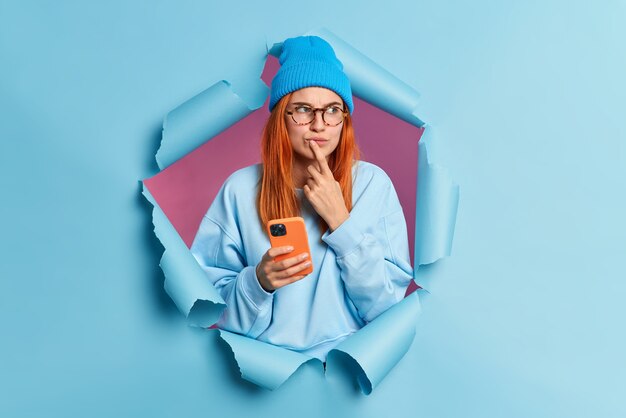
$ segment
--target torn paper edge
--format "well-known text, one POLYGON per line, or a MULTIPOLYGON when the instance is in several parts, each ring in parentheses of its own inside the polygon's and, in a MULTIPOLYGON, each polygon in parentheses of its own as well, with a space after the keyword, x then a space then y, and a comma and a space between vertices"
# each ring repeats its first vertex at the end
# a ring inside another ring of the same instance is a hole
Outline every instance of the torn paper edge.
POLYGON ((317 363, 321 369, 322 365, 320 360, 300 353, 224 330, 219 330, 220 336, 230 347, 233 353, 239 369, 241 377, 266 389, 275 390, 288 380, 296 371, 306 363, 317 363))
POLYGON ((155 157, 158 167, 162 170, 177 161, 234 124, 262 106, 269 93, 269 87, 259 78, 245 97, 237 92, 229 81, 221 80, 172 110, 164 117, 161 142, 155 157))
POLYGON ((164 247, 164 251, 159 264, 165 276, 164 289, 174 302, 179 310, 187 318, 189 326, 208 327, 215 323, 227 305, 214 287, 206 279, 206 275, 191 253, 144 183, 143 186, 143 195, 153 207, 152 220, 155 235, 164 247))
POLYGON ((361 99, 417 127, 422 127, 426 124, 415 114, 420 102, 420 94, 412 87, 394 75, 334 33, 325 28, 317 28, 310 31, 305 35, 314 35, 322 38, 332 45, 337 56, 344 66, 344 70, 348 76, 353 93, 361 99))
POLYGON ((407 353, 414 340, 416 329, 417 321, 421 313, 421 307, 418 294, 414 292, 390 308, 373 321, 368 324, 328 353, 327 367, 331 367, 335 360, 336 352, 342 352, 353 361, 352 369, 356 372, 356 379, 363 393, 368 396, 373 390, 401 360, 407 353))
POLYGON ((418 171, 415 234, 415 265, 417 270, 419 266, 431 264, 442 258, 449 256, 451 253, 459 201, 459 187, 452 179, 447 169, 431 162, 429 156, 428 144, 432 135, 427 126, 418 146, 418 171))

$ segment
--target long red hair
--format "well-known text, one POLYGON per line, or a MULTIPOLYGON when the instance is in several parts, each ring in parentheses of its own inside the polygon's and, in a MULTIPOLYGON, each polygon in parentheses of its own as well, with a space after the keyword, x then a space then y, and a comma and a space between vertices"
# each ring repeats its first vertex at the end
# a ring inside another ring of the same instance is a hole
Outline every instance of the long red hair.
MULTIPOLYGON (((268 221, 274 219, 300 216, 300 208, 293 179, 293 153, 285 121, 285 111, 292 93, 284 96, 274 107, 263 130, 261 142, 261 149, 263 173, 257 199, 257 208, 260 220, 264 228, 268 221)), ((352 163, 359 158, 360 153, 356 143, 350 113, 344 119, 338 146, 330 156, 328 162, 335 179, 339 183, 347 209, 351 212, 352 206, 352 163)), ((327 225, 321 220, 322 230, 326 229, 327 225)))

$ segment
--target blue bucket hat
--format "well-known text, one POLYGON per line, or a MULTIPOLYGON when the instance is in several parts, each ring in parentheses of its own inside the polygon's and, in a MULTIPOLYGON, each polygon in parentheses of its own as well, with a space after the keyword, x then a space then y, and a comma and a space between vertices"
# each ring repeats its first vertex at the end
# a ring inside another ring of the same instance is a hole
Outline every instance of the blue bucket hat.
POLYGON ((272 81, 269 108, 270 112, 279 100, 287 94, 305 87, 322 87, 332 90, 341 97, 351 113, 353 112, 353 105, 352 94, 349 79, 343 71, 343 65, 337 58, 331 46, 322 38, 315 36, 303 36, 294 38, 290 38, 284 41, 282 51, 279 57, 281 67, 272 81))

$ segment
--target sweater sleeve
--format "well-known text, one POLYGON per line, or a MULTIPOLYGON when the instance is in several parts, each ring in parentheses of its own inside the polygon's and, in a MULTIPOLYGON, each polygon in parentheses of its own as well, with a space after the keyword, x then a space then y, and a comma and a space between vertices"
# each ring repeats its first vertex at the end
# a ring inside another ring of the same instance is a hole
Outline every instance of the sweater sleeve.
MULTIPOLYGON (((370 193, 380 202, 385 202, 378 217, 371 218, 372 210, 353 210, 347 220, 331 233, 327 232, 321 237, 336 253, 336 259, 346 291, 364 321, 369 322, 402 299, 413 275, 413 269, 410 262, 406 224, 402 210, 393 186, 389 183, 386 196, 376 193, 370 193)), ((360 202, 361 209, 371 207, 371 202, 360 202)))
POLYGON ((255 266, 247 266, 241 250, 241 243, 231 235, 214 220, 205 215, 202 221, 191 248, 192 253, 224 300, 227 306, 217 323, 217 327, 255 338, 263 332, 270 324, 272 313, 273 295, 265 291, 260 285, 256 276, 255 266))

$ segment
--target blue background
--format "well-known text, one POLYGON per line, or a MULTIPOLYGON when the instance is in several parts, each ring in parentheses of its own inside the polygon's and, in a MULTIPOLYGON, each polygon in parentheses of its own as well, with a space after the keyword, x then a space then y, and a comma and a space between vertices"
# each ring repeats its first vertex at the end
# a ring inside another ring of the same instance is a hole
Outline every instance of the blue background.
POLYGON ((626 170, 624 117, 626 113, 626 7, 622 1, 591 3, 531 1, 515 4, 483 0, 471 2, 300 2, 112 1, 108 3, 0 1, 0 330, 0 416, 165 416, 205 415, 273 417, 307 416, 482 417, 625 416, 626 364, 626 283, 626 170), (277 392, 268 392, 240 379, 232 355, 215 333, 190 329, 162 289, 163 278, 158 265, 162 249, 153 235, 149 206, 142 200, 139 181, 158 172, 153 157, 159 144, 162 118, 168 111, 221 79, 245 80, 260 74, 266 39, 281 40, 319 26, 326 27, 422 93, 420 117, 431 125, 431 160, 448 168, 462 190, 452 256, 418 272, 429 291, 411 350, 369 398, 338 374, 325 378, 317 368, 305 365, 277 392))

